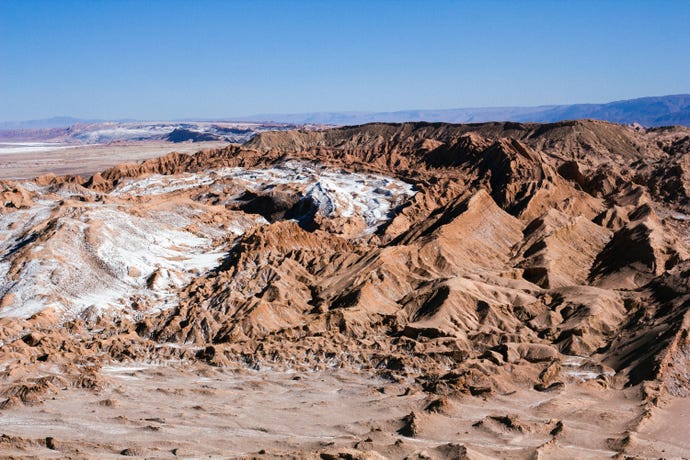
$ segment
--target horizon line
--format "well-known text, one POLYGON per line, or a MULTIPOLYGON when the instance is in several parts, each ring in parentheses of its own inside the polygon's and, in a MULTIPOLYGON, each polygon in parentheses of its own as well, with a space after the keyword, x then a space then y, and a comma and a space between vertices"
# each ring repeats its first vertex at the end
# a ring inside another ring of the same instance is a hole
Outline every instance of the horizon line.
POLYGON ((566 104, 512 105, 483 106, 444 108, 411 108, 396 110, 380 111, 336 110, 324 110, 297 112, 270 112, 239 116, 206 117, 146 118, 123 117, 111 118, 89 117, 82 117, 70 115, 56 115, 49 117, 18 120, 16 119, 0 120, 0 124, 40 122, 63 119, 74 120, 74 123, 91 123, 114 122, 120 123, 135 122, 221 122, 225 121, 239 123, 276 122, 268 118, 257 121, 259 117, 291 116, 333 114, 352 115, 397 114, 408 112, 447 112, 463 110, 539 109, 564 107, 605 105, 638 100, 690 96, 690 92, 650 96, 643 96, 626 99, 621 99, 604 102, 586 102, 566 104))

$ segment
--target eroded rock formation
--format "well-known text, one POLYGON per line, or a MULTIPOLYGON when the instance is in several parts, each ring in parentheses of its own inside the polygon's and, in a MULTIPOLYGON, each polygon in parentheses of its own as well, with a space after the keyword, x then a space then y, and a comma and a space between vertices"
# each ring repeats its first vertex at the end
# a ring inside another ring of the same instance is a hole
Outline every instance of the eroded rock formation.
MULTIPOLYGON (((412 377, 418 390, 440 395, 499 396, 521 388, 549 391, 595 382, 602 388, 642 387, 640 399, 653 406, 666 396, 689 395, 690 166, 687 128, 638 129, 596 121, 574 121, 547 125, 506 123, 466 125, 428 124, 375 124, 318 131, 267 132, 245 144, 191 155, 175 154, 137 164, 121 165, 90 177, 43 177, 34 181, 0 184, 0 360, 4 365, 4 405, 35 403, 64 385, 48 378, 51 365, 62 369, 62 378, 84 388, 104 385, 97 370, 105 361, 182 359, 215 365, 305 369, 362 366, 393 381, 412 377)), ((480 421, 484 430, 534 430, 518 419, 498 417, 480 421)), ((424 416, 411 414, 401 429, 414 435, 424 416)), ((542 433, 563 431, 551 420, 542 433)))

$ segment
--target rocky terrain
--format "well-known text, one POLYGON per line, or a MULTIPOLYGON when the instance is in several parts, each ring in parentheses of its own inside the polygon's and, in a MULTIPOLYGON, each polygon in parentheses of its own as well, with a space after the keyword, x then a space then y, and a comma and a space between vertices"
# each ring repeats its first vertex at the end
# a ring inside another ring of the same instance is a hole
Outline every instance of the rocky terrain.
POLYGON ((70 120, 74 122, 67 126, 46 128, 34 127, 29 128, 21 124, 17 127, 0 129, 0 179, 23 179, 45 174, 79 174, 88 176, 121 163, 159 157, 173 151, 183 153, 194 153, 203 149, 219 148, 231 143, 244 143, 263 131, 294 129, 297 125, 270 123, 209 122, 97 122, 87 123, 70 120))
POLYGON ((12 455, 173 457, 206 455, 253 458, 677 458, 690 456, 687 427, 690 389, 690 127, 648 129, 584 120, 549 124, 374 124, 317 131, 263 132, 245 144, 118 165, 88 177, 44 175, 33 180, 0 182, 0 434, 0 450, 12 455))
POLYGON ((183 142, 198 142, 219 141, 235 143, 246 142, 258 133, 270 130, 294 129, 298 125, 258 122, 155 122, 151 121, 133 122, 102 121, 96 122, 83 122, 75 119, 69 125, 62 127, 33 127, 19 123, 14 127, 0 125, 0 142, 41 141, 48 144, 58 142, 70 145, 85 144, 97 144, 132 141, 158 141, 162 140, 176 143, 183 142))

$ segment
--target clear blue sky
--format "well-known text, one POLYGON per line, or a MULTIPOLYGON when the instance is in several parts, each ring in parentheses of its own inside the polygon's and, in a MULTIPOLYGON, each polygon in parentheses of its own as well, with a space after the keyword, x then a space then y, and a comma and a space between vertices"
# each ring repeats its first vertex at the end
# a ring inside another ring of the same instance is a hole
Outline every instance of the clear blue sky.
POLYGON ((145 119, 216 118, 265 113, 289 113, 319 111, 380 111, 591 102, 690 92, 690 1, 410 1, 191 1, 0 0, 0 121, 44 118, 59 115, 104 119, 127 118, 145 119))

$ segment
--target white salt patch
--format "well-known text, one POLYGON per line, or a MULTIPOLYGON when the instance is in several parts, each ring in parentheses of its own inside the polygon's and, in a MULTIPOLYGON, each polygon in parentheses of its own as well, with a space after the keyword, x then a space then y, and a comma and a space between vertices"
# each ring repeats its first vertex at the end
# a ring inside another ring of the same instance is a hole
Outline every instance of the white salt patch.
POLYGON ((595 379, 601 376, 612 376, 616 373, 612 371, 599 372, 593 363, 590 368, 587 366, 591 364, 591 362, 587 357, 574 356, 565 356, 562 362, 563 368, 563 372, 567 375, 582 382, 595 379))
POLYGON ((578 356, 570 355, 565 355, 562 361, 563 366, 579 366, 587 362, 587 358, 578 356))
MULTIPOLYGON (((177 304, 176 292, 194 278, 217 266, 226 253, 218 248, 230 233, 236 237, 254 226, 268 223, 263 217, 237 212, 237 218, 225 224, 201 223, 193 218, 203 211, 182 205, 173 211, 152 212, 145 217, 132 216, 127 205, 112 205, 100 203, 84 204, 69 208, 54 199, 38 199, 34 207, 0 216, 0 297, 8 293, 14 294, 14 303, 0 311, 0 317, 28 317, 48 307, 75 317, 86 310, 119 311, 124 314, 131 314, 127 308, 135 297, 151 310, 165 309, 177 304), (18 260, 10 251, 24 244, 32 254, 31 259, 18 260), (7 276, 13 261, 18 264, 16 280, 7 276), (185 229, 194 223, 194 232, 185 229), (60 216, 51 223, 53 213, 60 216), (38 233, 46 234, 35 242, 38 233)), ((224 168, 219 170, 173 176, 155 175, 140 179, 124 181, 113 191, 113 195, 158 195, 229 180, 240 190, 263 191, 280 184, 289 184, 294 191, 312 199, 319 207, 318 212, 325 217, 362 217, 372 231, 388 218, 389 211, 414 193, 411 185, 388 177, 370 174, 349 173, 299 161, 289 161, 272 168, 249 170, 241 168, 224 168)), ((26 184, 26 189, 48 194, 49 188, 26 184)))
POLYGON ((165 135, 171 132, 174 128, 170 126, 163 126, 150 125, 146 126, 134 127, 117 126, 109 128, 105 128, 79 133, 72 137, 76 139, 91 143, 104 143, 122 140, 143 140, 160 138, 165 135))
POLYGON ((101 372, 114 374, 127 372, 128 373, 145 370, 156 366, 152 365, 142 365, 142 363, 136 363, 138 364, 126 365, 106 365, 101 368, 101 372))
POLYGON ((27 142, 10 143, 4 142, 0 144, 0 155, 5 154, 32 153, 66 149, 74 147, 73 145, 58 143, 27 142))
POLYGON ((589 371, 567 370, 565 372, 568 376, 584 381, 596 379, 598 377, 603 374, 597 372, 589 371))
MULTIPOLYGON (((0 296, 10 292, 15 295, 14 303, 0 311, 0 316, 27 317, 47 307, 75 315, 92 306, 102 310, 121 309, 133 294, 149 300, 164 299, 158 306, 171 305, 171 293, 186 285, 193 277, 216 266, 225 253, 214 250, 212 240, 200 237, 167 224, 155 214, 145 218, 134 216, 110 206, 102 206, 74 208, 60 218, 51 237, 33 247, 33 259, 24 262, 17 280, 7 279, 9 261, 3 262, 0 281, 0 296), (147 278, 155 273, 160 274, 153 290, 147 288, 147 278), (141 273, 136 277, 128 276, 132 267, 141 273)), ((1 243, 3 257, 7 255, 21 233, 17 230, 10 233, 9 238, 1 243)), ((36 224, 41 212, 28 217, 29 223, 36 224)), ((179 222, 187 226, 191 221, 183 219, 179 222)), ((42 214, 47 220, 49 214, 42 214)))
POLYGON ((8 262, 0 262, 0 279, 5 278, 11 266, 12 265, 8 262))
POLYGON ((70 138, 86 142, 94 142, 103 143, 116 141, 149 140, 162 139, 176 129, 181 128, 197 132, 216 134, 221 138, 236 142, 243 142, 249 140, 258 132, 267 130, 259 124, 230 124, 224 123, 220 125, 216 123, 205 124, 195 123, 109 123, 86 127, 83 131, 72 134, 70 138), (232 132, 231 129, 242 130, 251 129, 247 132, 232 132))
POLYGON ((371 231, 386 220, 391 209, 400 204, 407 198, 415 194, 413 186, 402 181, 381 175, 340 171, 300 161, 288 161, 275 167, 261 170, 245 170, 241 168, 228 168, 217 171, 218 175, 246 181, 249 189, 256 191, 264 190, 277 184, 302 184, 303 196, 312 198, 319 206, 319 212, 325 217, 347 217, 359 216, 363 218, 371 231))
POLYGON ((214 180, 210 177, 197 175, 197 174, 186 173, 174 177, 162 175, 153 175, 143 179, 139 179, 132 181, 125 181, 124 185, 118 186, 111 194, 114 196, 133 195, 138 196, 152 196, 170 193, 176 191, 189 189, 205 185, 213 184, 214 180))
POLYGON ((133 194, 139 196, 158 195, 192 188, 202 185, 211 185, 220 180, 231 180, 253 192, 265 191, 277 185, 288 184, 294 186, 304 197, 308 197, 318 204, 320 214, 325 217, 362 217, 367 224, 370 232, 387 219, 391 209, 400 204, 407 198, 415 194, 412 185, 396 179, 375 174, 355 173, 331 169, 306 162, 292 160, 271 168, 261 169, 225 168, 193 174, 189 173, 175 176, 153 175, 145 178, 124 181, 111 193, 115 196, 133 194))

